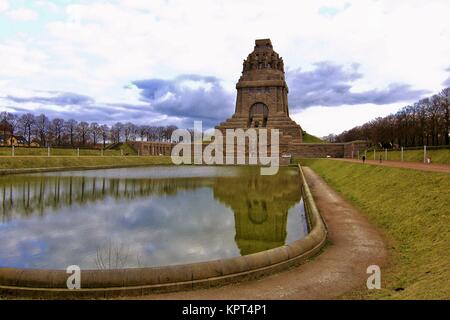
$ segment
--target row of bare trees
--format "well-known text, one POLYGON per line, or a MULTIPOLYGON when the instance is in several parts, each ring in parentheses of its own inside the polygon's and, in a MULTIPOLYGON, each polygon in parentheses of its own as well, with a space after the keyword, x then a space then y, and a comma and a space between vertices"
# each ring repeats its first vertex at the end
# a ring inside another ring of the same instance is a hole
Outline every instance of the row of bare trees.
POLYGON ((172 132, 178 128, 172 125, 166 126, 160 126, 138 125, 128 122, 124 123, 118 122, 110 126, 93 122, 77 121, 72 119, 66 120, 59 118, 50 119, 43 114, 36 116, 30 113, 20 115, 7 112, 0 112, 0 134, 5 136, 11 134, 18 136, 23 136, 29 144, 33 141, 37 142, 42 146, 65 146, 90 147, 103 145, 103 147, 110 143, 115 143, 131 141, 170 141, 172 132))
POLYGON ((331 135, 325 138, 331 142, 347 142, 357 140, 366 140, 370 141, 374 144, 389 148, 390 147, 413 147, 427 145, 427 146, 450 145, 450 88, 446 88, 439 93, 421 100, 411 105, 406 106, 396 113, 385 117, 379 117, 361 126, 355 127, 338 135, 331 135))

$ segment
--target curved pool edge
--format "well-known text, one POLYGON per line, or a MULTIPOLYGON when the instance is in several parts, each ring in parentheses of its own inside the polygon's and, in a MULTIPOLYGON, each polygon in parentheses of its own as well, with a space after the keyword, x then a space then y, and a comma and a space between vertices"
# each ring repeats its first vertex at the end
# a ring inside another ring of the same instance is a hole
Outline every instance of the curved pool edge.
POLYGON ((243 281, 255 279, 288 269, 305 262, 318 253, 326 243, 327 235, 327 229, 316 206, 300 165, 298 165, 301 182, 301 191, 310 227, 310 231, 306 237, 280 247, 248 255, 226 259, 195 263, 170 266, 111 270, 87 270, 81 272, 81 289, 75 290, 67 289, 66 282, 69 275, 63 270, 47 270, 0 268, 0 296, 18 298, 79 299, 106 298, 139 296, 151 293, 190 290, 213 287, 243 281))
POLYGON ((0 169, 0 176, 18 175, 25 174, 33 174, 53 172, 78 171, 93 170, 116 169, 130 168, 143 167, 168 166, 172 166, 172 164, 168 163, 144 164, 129 164, 107 165, 79 166, 54 167, 32 168, 26 168, 4 169, 0 169))

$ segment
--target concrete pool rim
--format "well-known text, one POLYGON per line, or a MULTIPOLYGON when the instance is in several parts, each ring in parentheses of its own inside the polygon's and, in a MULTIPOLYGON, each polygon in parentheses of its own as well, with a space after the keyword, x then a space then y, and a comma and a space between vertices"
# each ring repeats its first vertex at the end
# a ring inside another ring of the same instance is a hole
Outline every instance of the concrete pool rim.
POLYGON ((87 270, 81 272, 81 289, 75 290, 67 289, 66 281, 69 275, 63 270, 48 270, 0 268, 0 296, 12 297, 81 299, 104 298, 139 296, 151 293, 199 289, 228 284, 241 281, 255 279, 281 271, 302 263, 318 253, 326 243, 327 235, 327 229, 317 208, 300 166, 298 165, 301 182, 301 191, 310 231, 306 237, 280 247, 244 256, 196 263, 157 267, 121 269, 115 270, 87 270))

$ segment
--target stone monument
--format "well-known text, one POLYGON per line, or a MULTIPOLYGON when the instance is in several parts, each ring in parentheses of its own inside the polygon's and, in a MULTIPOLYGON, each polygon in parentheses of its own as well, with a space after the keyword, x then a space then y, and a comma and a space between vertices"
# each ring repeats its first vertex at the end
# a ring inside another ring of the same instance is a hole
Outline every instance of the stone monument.
MULTIPOLYGON (((243 62, 242 74, 236 86, 237 92, 235 111, 231 117, 215 127, 226 134, 226 129, 244 129, 252 128, 259 129, 264 128, 269 130, 278 129, 280 133, 279 140, 279 146, 280 164, 289 163, 291 156, 307 158, 323 158, 327 157, 340 158, 344 157, 353 158, 367 148, 367 141, 357 141, 345 143, 303 143, 303 129, 289 117, 288 92, 288 87, 285 80, 284 63, 282 58, 273 49, 271 39, 261 39, 255 41, 254 49, 243 62)), ((139 142, 133 142, 133 147, 142 155, 170 155, 175 143, 163 142, 139 142)), ((271 149, 271 141, 267 141, 267 150, 271 149)), ((249 152, 247 144, 245 151, 247 157, 249 152)), ((270 140, 271 135, 267 136, 270 140)))
POLYGON ((243 69, 242 74, 236 86, 237 92, 235 111, 231 118, 220 124, 216 128, 224 132, 226 129, 249 128, 256 128, 279 129, 280 133, 280 140, 281 144, 287 144, 293 142, 298 143, 302 143, 302 130, 300 126, 289 117, 288 94, 288 87, 285 80, 284 66, 283 59, 273 49, 272 44, 270 39, 255 40, 255 46, 253 52, 249 54, 247 58, 243 63, 243 69))

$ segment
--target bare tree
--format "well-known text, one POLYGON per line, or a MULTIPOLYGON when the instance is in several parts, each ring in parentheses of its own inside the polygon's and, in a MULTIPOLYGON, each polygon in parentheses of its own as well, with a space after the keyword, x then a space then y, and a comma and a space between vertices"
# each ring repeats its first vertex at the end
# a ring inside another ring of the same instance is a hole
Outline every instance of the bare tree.
POLYGON ((96 146, 97 144, 97 140, 98 138, 101 134, 101 129, 98 123, 94 122, 92 122, 89 127, 89 130, 93 139, 93 145, 96 146))
POLYGON ((107 244, 106 244, 97 248, 96 258, 95 261, 98 269, 103 270, 124 268, 129 262, 130 257, 129 253, 129 249, 121 243, 116 243, 110 240, 107 244))
POLYGON ((35 117, 35 121, 34 123, 36 132, 36 136, 38 137, 40 141, 42 146, 46 146, 48 145, 47 136, 48 138, 50 120, 43 114, 38 115, 40 116, 35 117))
POLYGON ((408 105, 397 112, 383 118, 377 118, 365 124, 343 132, 336 137, 336 141, 343 142, 359 139, 370 140, 373 144, 385 147, 391 147, 429 145, 437 145, 442 144, 449 145, 450 136, 450 121, 449 117, 450 93, 450 88, 446 88, 438 94, 431 97, 424 98, 412 105, 408 105))
POLYGON ((327 142, 332 143, 336 142, 336 135, 334 134, 330 134, 324 137, 322 137, 322 141, 323 140, 327 142))
POLYGON ((119 143, 121 140, 121 138, 124 126, 121 122, 116 122, 112 127, 110 133, 112 142, 115 143, 119 143))
POLYGON ((168 126, 166 126, 163 133, 164 137, 164 138, 166 141, 170 141, 172 136, 172 133, 179 128, 176 127, 178 126, 170 125, 168 126))
POLYGON ((30 146, 32 133, 34 122, 35 124, 35 119, 34 115, 30 113, 26 113, 21 116, 19 120, 20 126, 22 127, 23 133, 27 138, 28 143, 30 146))
POLYGON ((15 132, 19 125, 19 117, 15 114, 7 112, 1 112, 0 117, 0 121, 5 125, 2 125, 3 136, 4 135, 6 135, 6 131, 7 131, 11 134, 15 134, 15 132))
POLYGON ((450 143, 450 88, 447 88, 442 90, 439 94, 440 109, 442 116, 443 124, 443 128, 442 132, 444 139, 444 144, 449 145, 450 143))
POLYGON ((156 127, 156 135, 157 141, 162 141, 164 137, 164 128, 163 126, 160 126, 156 127))
POLYGON ((123 130, 125 141, 126 142, 130 141, 128 140, 133 140, 134 133, 135 131, 135 127, 133 123, 128 122, 123 125, 123 130))
POLYGON ((79 143, 83 146, 87 145, 86 144, 89 132, 89 124, 86 122, 83 121, 79 123, 76 129, 78 137, 79 143))
POLYGON ((78 122, 72 119, 70 119, 65 123, 65 127, 69 136, 69 142, 71 146, 74 146, 75 140, 76 131, 78 124, 78 122))
POLYGON ((104 125, 100 126, 100 133, 103 143, 103 148, 105 148, 108 137, 110 130, 108 126, 107 125, 104 125))
POLYGON ((54 143, 55 141, 56 145, 60 146, 62 141, 62 136, 64 128, 65 122, 64 124, 64 119, 58 118, 56 118, 52 120, 51 125, 51 131, 54 138, 54 143))
POLYGON ((149 126, 145 125, 141 125, 139 126, 138 127, 138 131, 140 139, 140 141, 144 141, 144 138, 147 137, 147 141, 149 141, 148 136, 149 126))
POLYGON ((161 126, 137 125, 131 122, 124 123, 118 122, 110 127, 105 124, 101 125, 96 122, 87 123, 86 121, 78 122, 72 119, 66 120, 59 118, 49 119, 46 115, 42 114, 35 116, 31 113, 23 114, 20 117, 14 114, 6 112, 0 112, 0 131, 5 135, 7 131, 13 133, 17 131, 26 137, 29 143, 33 138, 38 139, 43 146, 51 144, 59 146, 64 145, 69 145, 73 147, 76 145, 85 146, 92 144, 96 146, 101 139, 104 148, 107 142, 118 143, 122 141, 170 141, 173 132, 178 127, 174 125, 161 126))

